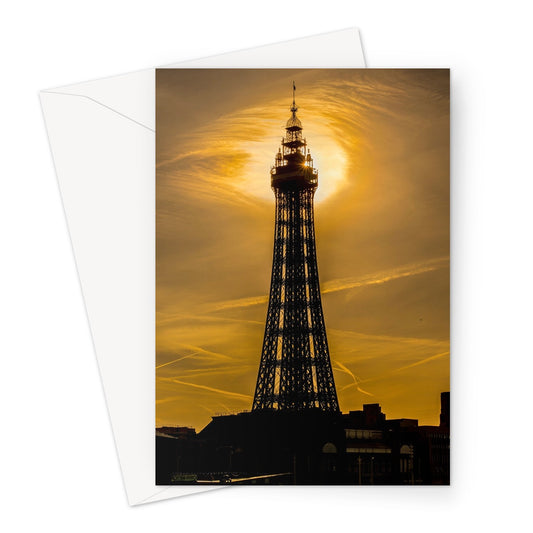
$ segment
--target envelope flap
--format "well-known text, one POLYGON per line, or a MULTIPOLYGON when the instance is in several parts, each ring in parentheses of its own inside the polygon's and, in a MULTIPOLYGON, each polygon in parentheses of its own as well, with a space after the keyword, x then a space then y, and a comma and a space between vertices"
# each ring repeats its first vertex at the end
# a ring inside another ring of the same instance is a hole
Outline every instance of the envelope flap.
POLYGON ((63 95, 83 98, 106 109, 108 113, 114 113, 139 124, 144 127, 155 131, 155 106, 142 105, 142 102, 155 102, 155 69, 149 69, 125 74, 47 90, 40 93, 63 95))

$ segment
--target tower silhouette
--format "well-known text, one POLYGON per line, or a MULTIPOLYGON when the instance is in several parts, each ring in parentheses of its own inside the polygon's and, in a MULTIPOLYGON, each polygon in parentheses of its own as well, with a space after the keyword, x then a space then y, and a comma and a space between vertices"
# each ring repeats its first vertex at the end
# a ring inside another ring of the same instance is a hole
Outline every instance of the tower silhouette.
POLYGON ((302 136, 302 125, 296 114, 298 109, 295 103, 295 86, 293 82, 293 102, 290 108, 291 116, 287 122, 285 134, 271 170, 271 184, 276 200, 275 232, 270 294, 261 359, 252 410, 300 411, 314 409, 331 412, 338 412, 339 408, 330 359, 320 293, 315 241, 313 200, 318 184, 318 172, 315 168, 306 141, 302 136))

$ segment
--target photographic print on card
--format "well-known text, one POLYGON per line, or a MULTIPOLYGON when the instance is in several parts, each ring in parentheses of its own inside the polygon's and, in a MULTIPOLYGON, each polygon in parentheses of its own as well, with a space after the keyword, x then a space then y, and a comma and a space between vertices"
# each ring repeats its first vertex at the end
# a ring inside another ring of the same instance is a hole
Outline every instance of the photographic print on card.
POLYGON ((449 70, 443 69, 157 69, 156 82, 156 484, 449 484, 449 211, 449 70))

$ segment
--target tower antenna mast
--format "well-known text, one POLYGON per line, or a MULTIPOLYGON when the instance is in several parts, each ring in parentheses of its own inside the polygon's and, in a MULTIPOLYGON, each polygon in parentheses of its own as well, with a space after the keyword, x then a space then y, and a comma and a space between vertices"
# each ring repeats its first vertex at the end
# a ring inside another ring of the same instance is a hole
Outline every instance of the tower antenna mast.
POLYGON ((295 107, 295 90, 296 90, 295 86, 295 82, 293 80, 293 107, 295 107))

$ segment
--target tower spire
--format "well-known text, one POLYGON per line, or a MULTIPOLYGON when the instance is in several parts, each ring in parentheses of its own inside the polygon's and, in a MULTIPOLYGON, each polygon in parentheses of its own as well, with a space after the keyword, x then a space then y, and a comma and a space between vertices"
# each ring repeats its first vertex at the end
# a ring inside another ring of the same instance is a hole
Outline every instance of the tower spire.
POLYGON ((294 117, 295 115, 295 114, 298 109, 295 103, 295 92, 296 90, 295 83, 293 80, 293 98, 292 105, 290 109, 293 114, 294 117))

